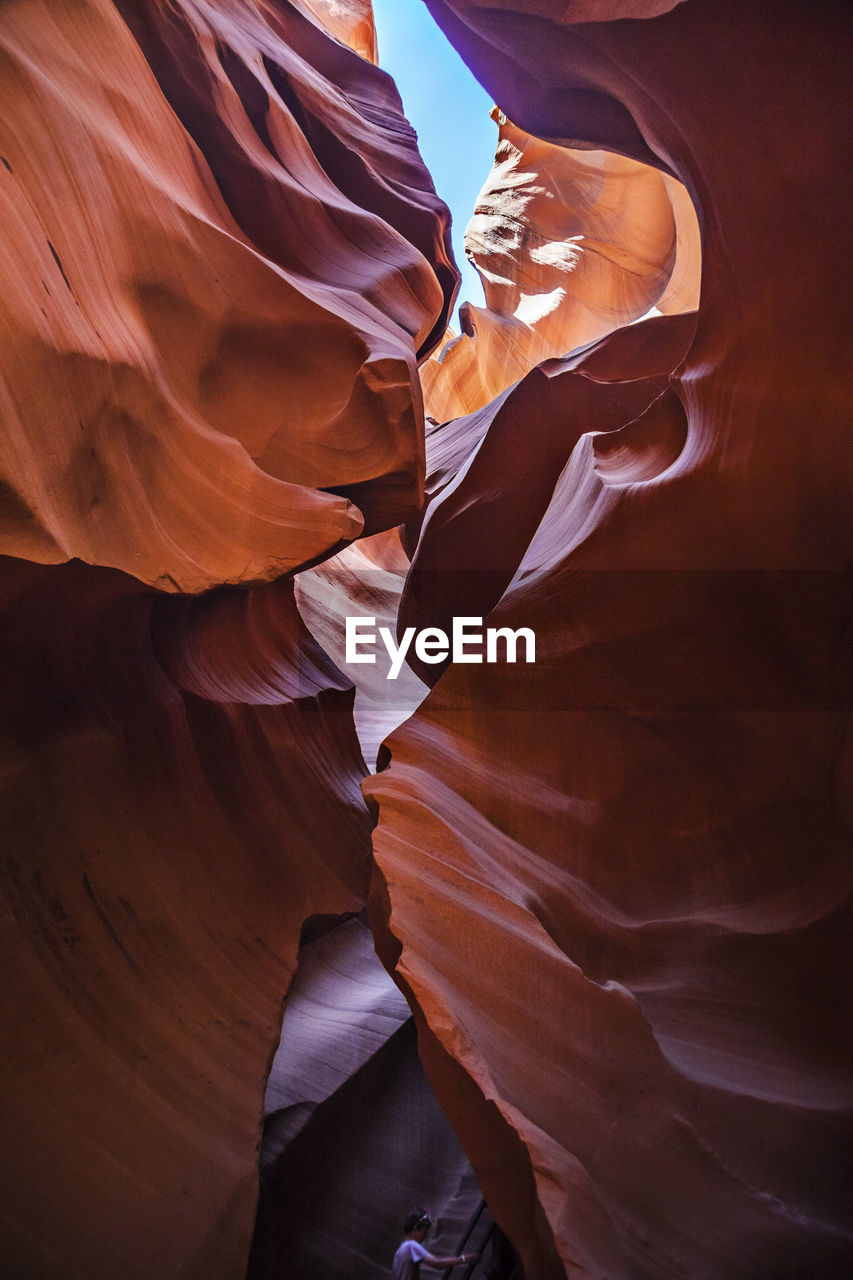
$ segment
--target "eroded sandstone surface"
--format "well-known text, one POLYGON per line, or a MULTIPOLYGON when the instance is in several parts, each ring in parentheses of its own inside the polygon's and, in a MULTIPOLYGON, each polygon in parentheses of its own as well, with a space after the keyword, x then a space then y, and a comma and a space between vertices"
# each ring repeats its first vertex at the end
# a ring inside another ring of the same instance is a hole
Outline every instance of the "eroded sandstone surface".
POLYGON ((431 190, 391 81, 288 4, 271 13, 240 0, 219 6, 91 3, 60 10, 33 0, 4 13, 3 204, 5 279, 2 299, 6 357, 5 552, 51 563, 74 557, 114 567, 164 587, 195 592, 228 581, 271 578, 415 509, 420 502, 421 424, 414 351, 441 334, 442 295, 456 280, 447 249, 448 214, 431 190))
POLYGON ((0 1217, 4 1274, 19 1280, 243 1276, 254 1226, 264 1088, 302 936, 364 908, 370 877, 370 820, 357 783, 366 770, 352 721, 353 686, 309 633, 296 608, 290 569, 324 556, 366 529, 391 527, 421 504, 423 436, 416 358, 441 336, 457 275, 449 255, 448 212, 433 190, 389 77, 321 25, 323 5, 230 3, 51 5, 28 0, 3 7, 0 200, 3 230, 2 668, 3 672, 2 1047, 0 1118, 4 1155, 0 1217))
POLYGON ((420 521, 402 616, 425 624, 491 607, 490 623, 536 628, 537 665, 448 667, 418 712, 385 743, 391 765, 365 785, 379 809, 374 926, 420 1012, 423 1054, 436 1094, 456 1124, 490 1201, 534 1276, 843 1276, 851 1264, 849 1020, 850 848, 850 453, 842 407, 846 304, 835 285, 837 106, 842 83, 841 7, 791 6, 780 24, 756 6, 682 4, 633 22, 587 22, 584 7, 429 0, 429 7, 519 129, 629 155, 675 176, 693 196, 704 240, 700 305, 686 342, 667 345, 678 315, 640 323, 571 357, 536 369, 486 407, 430 431, 427 516, 420 521), (781 121, 797 121, 798 150, 781 121), (819 89, 804 68, 822 66, 819 89))
POLYGON ((840 287, 845 8, 796 0, 780 10, 722 0, 426 0, 501 109, 498 155, 468 234, 488 299, 436 361, 456 284, 447 221, 391 82, 379 68, 368 0, 13 2, 0 9, 3 399, 0 643, 3 670, 2 1253, 14 1280, 213 1280, 282 1274, 375 1276, 410 1200, 436 1200, 448 1247, 479 1185, 529 1280, 846 1278, 853 1253, 850 1184, 851 531, 845 385, 847 317, 840 287), (537 632, 536 664, 417 666, 390 692, 381 669, 346 669, 341 624, 351 610, 388 625, 446 626, 460 613, 537 632), (407 1006, 376 967, 364 907, 377 949, 407 1006), (261 1135, 264 1196, 253 1248, 261 1135))
POLYGON ((540 362, 587 344, 651 312, 670 313, 695 310, 698 304, 701 257, 699 230, 693 205, 680 181, 646 164, 606 151, 559 146, 528 135, 496 108, 492 114, 499 127, 494 166, 480 194, 465 234, 465 250, 484 283, 485 307, 465 303, 460 313, 464 332, 453 336, 420 370, 427 415, 439 423, 483 408, 540 362))

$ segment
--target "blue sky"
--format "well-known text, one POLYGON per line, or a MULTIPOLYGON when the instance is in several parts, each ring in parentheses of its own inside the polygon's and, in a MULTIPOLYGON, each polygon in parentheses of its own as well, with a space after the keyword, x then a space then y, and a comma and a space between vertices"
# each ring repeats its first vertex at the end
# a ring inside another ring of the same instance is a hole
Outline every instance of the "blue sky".
POLYGON ((492 100, 479 85, 432 18, 422 0, 373 0, 379 51, 379 64, 394 77, 408 118, 418 134, 420 151, 438 192, 450 208, 453 219, 453 248, 463 278, 458 300, 483 304, 483 294, 478 277, 466 260, 463 248, 464 229, 474 209, 476 198, 491 169, 498 129, 489 116, 492 100))

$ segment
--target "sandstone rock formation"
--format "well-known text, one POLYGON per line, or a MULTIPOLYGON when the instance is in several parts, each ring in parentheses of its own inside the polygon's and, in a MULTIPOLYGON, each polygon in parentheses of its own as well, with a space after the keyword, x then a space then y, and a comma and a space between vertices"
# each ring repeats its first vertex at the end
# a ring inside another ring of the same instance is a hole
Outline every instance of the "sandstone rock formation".
POLYGON ((376 34, 373 19, 372 0, 304 0, 304 7, 318 19, 326 30, 370 61, 377 62, 376 34))
POLYGON ((154 1277, 181 1267, 190 1275, 234 1276, 244 1268, 255 1214, 258 1109, 305 918, 358 911, 369 875, 369 825, 357 792, 362 763, 351 720, 352 690, 304 630, 287 580, 244 590, 229 588, 195 599, 163 595, 115 571, 81 565, 43 566, 5 559, 2 566, 3 769, 3 1136, 3 1267, 15 1277, 154 1277))
POLYGON ((494 168, 480 194, 465 236, 465 250, 482 278, 486 307, 466 304, 459 310, 465 332, 451 340, 420 369, 428 415, 439 422, 480 409, 543 360, 564 354, 648 313, 652 307, 667 313, 696 310, 701 262, 698 224, 690 198, 680 182, 648 165, 604 151, 572 149, 529 136, 496 108, 492 114, 499 127, 494 168))
POLYGON ((20 1280, 150 1280, 172 1274, 223 1279, 245 1274, 257 1199, 257 1160, 264 1087, 301 938, 363 908, 370 878, 369 817, 357 785, 365 767, 352 722, 353 687, 303 625, 286 570, 314 561, 367 529, 384 529, 420 506, 423 444, 416 357, 441 335, 457 277, 449 255, 448 212, 433 190, 389 77, 324 30, 301 3, 51 4, 20 0, 0 12, 3 281, 2 640, 3 856, 1 1121, 4 1155, 0 1219, 3 1272, 20 1280))
POLYGON ((444 334, 455 285, 446 211, 433 189, 389 78, 375 66, 369 7, 361 0, 82 0, 72 6, 17 0, 0 8, 4 379, 0 633, 3 850, 0 1245, 14 1280, 228 1280, 245 1274, 256 1211, 260 1133, 263 1195, 251 1262, 253 1277, 379 1272, 409 1200, 437 1196, 452 1235, 479 1183, 529 1279, 841 1280, 850 1273, 850 850, 853 825, 849 453, 843 419, 846 321, 839 272, 845 9, 839 4, 746 5, 730 0, 426 0, 505 113, 503 160, 484 198, 490 299, 464 340, 424 375, 436 411, 425 442, 417 370, 444 334), (381 668, 342 671, 342 621, 350 611, 420 627, 479 612, 493 625, 536 629, 536 664, 425 666, 388 691, 381 668), (496 270, 499 238, 531 210, 542 221, 533 248, 608 239, 608 299, 590 297, 585 272, 515 257, 496 270), (372 966, 364 905, 375 942, 415 1021, 372 966), (604 233, 602 202, 618 187, 627 195, 604 233), (694 206, 702 234, 702 294, 697 305, 694 206), (340 1000, 346 1046, 329 1033, 340 1000), (632 262, 630 297, 615 262, 632 262))
POLYGON ((241 0, 222 5, 118 4, 92 0, 71 12, 32 1, 7 7, 3 19, 3 213, 7 258, 1 307, 7 357, 4 552, 50 563, 73 557, 115 567, 167 588, 195 591, 226 581, 272 578, 358 535, 398 520, 418 506, 421 457, 420 400, 412 352, 442 335, 442 284, 449 294, 456 278, 448 256, 448 214, 431 190, 390 80, 325 34, 294 5, 279 6, 274 15, 241 0))
POLYGON ((366 785, 378 814, 373 922, 386 959, 418 1008, 422 1056, 440 1102, 455 1124, 489 1201, 534 1277, 844 1277, 851 1266, 850 916, 851 874, 850 454, 843 424, 846 306, 835 281, 844 26, 842 6, 786 5, 785 15, 735 3, 610 6, 427 0, 431 10, 510 118, 534 135, 616 151, 675 175, 693 196, 703 233, 703 277, 696 333, 668 364, 667 389, 619 415, 617 394, 656 370, 646 359, 676 316, 635 326, 567 362, 532 373, 490 406, 433 432, 434 494, 415 553, 403 618, 433 620, 490 608, 489 623, 536 629, 536 666, 451 666, 385 750, 386 768, 366 785))
POLYGON ((390 1275, 390 1262, 401 1235, 400 1205, 405 1216, 412 1206, 429 1201, 438 1227, 430 1242, 444 1257, 452 1253, 479 1192, 474 1176, 450 1124, 436 1105, 420 1063, 414 1024, 409 1020, 326 1102, 318 1106, 300 1132, 262 1174, 259 1215, 249 1271, 250 1280, 273 1280, 285 1273, 307 1280, 323 1280, 331 1274, 363 1279, 390 1275))
POLYGON ((450 1254, 480 1193, 472 1171, 451 1128, 433 1098, 418 1059, 415 1031, 405 1002, 376 957, 367 925, 355 918, 304 947, 301 962, 288 999, 281 1045, 272 1067, 267 1091, 258 1222, 248 1275, 253 1280, 292 1274, 304 1280, 322 1280, 331 1273, 368 1278, 384 1274, 400 1237, 400 1224, 412 1205, 428 1201, 437 1218, 437 1247, 450 1254))
POLYGON ((374 655, 373 663, 346 664, 345 626, 347 617, 372 619, 376 635, 381 626, 395 634, 401 599, 409 570, 409 560, 401 544, 399 530, 393 529, 358 541, 324 563, 299 574, 296 579, 297 600, 302 617, 324 649, 355 683, 354 721, 364 758, 372 772, 382 740, 415 710, 426 692, 426 686, 406 663, 394 680, 389 680, 390 658, 382 642, 361 652, 374 655))
POLYGON ((286 1029, 271 1067, 266 1092, 265 1109, 268 1116, 306 1103, 314 1107, 325 1101, 381 1048, 409 1017, 408 1005, 381 965, 377 964, 369 928, 355 917, 306 944, 301 951, 300 964, 288 994, 285 1015, 286 1029))

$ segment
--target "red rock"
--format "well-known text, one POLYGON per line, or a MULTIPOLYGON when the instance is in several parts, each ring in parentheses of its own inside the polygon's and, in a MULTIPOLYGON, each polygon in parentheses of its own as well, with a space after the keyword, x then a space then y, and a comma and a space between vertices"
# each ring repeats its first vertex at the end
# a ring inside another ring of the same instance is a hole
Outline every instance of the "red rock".
POLYGON ((226 3, 52 5, 26 0, 0 13, 3 60, 0 190, 5 252, 0 308, 4 336, 2 610, 3 880, 0 1111, 4 1148, 0 1253, 9 1276, 147 1280, 176 1273, 213 1280, 245 1273, 257 1198, 257 1159, 264 1088, 304 925, 358 913, 368 894, 370 821, 357 782, 365 769, 352 721, 353 688, 298 618, 289 571, 316 561, 368 529, 389 527, 418 510, 423 485, 422 413, 415 359, 442 335, 457 276, 449 253, 448 212, 435 194, 389 78, 317 23, 327 5, 226 3))
MULTIPOLYGON (((733 3, 681 4, 646 20, 587 22, 580 6, 428 0, 429 6, 498 102, 519 126, 541 136, 615 150, 673 173, 693 195, 703 234, 703 279, 695 340, 669 368, 668 389, 653 417, 629 418, 613 437, 612 387, 589 386, 576 425, 553 400, 572 377, 532 374, 491 407, 435 431, 434 497, 414 553, 409 606, 425 619, 457 612, 463 598, 458 556, 465 552, 469 601, 483 587, 482 607, 514 575, 488 623, 536 630, 536 665, 449 667, 413 718, 389 739, 390 766, 365 785, 379 812, 374 923, 385 958, 420 1009, 422 1054, 434 1087, 531 1277, 660 1275, 845 1277, 850 1267, 850 868, 851 824, 849 608, 850 458, 842 426, 845 306, 836 281, 841 192, 836 181, 844 71, 842 7, 793 4, 782 13, 733 3), (494 516, 505 505, 537 528, 526 550, 494 516), (567 456, 574 426, 581 437, 554 486, 561 427, 567 456)), ((626 369, 650 330, 640 323, 621 336, 626 369)))
POLYGON ((494 167, 477 200, 475 212, 465 232, 465 252, 481 275, 486 307, 466 304, 459 310, 464 329, 420 368, 427 413, 438 422, 480 409, 543 360, 571 351, 647 314, 652 307, 667 313, 696 310, 701 262, 698 225, 689 196, 679 181, 645 164, 604 151, 571 149, 530 136, 494 109, 499 131, 494 167))
POLYGON ((393 525, 419 505, 422 458, 420 403, 412 347, 429 350, 444 330, 443 310, 458 278, 448 256, 448 213, 434 194, 389 79, 288 4, 263 14, 246 0, 218 6, 86 3, 70 14, 32 2, 5 12, 0 37, 8 65, 3 87, 2 205, 7 255, 2 303, 5 340, 7 449, 2 473, 9 490, 2 551, 49 563, 74 557, 124 570, 166 589, 197 591, 224 582, 270 578, 328 552, 362 531, 393 525))
MULTIPOLYGON (((536 665, 451 667, 379 755, 384 768, 364 788, 378 821, 370 912, 377 946, 413 1008, 426 1072, 531 1280, 589 1277, 846 1278, 850 1260, 850 835, 853 822, 849 641, 850 469, 844 422, 847 323, 840 287, 843 9, 605 0, 428 0, 519 131, 657 166, 670 250, 687 189, 703 230, 699 318, 666 313, 528 373, 486 405, 432 431, 424 512, 420 399, 414 368, 443 334, 454 283, 445 212, 425 174, 390 81, 373 65, 364 5, 321 1, 51 5, 23 0, 1 10, 5 405, 4 561, 0 567, 3 780, 3 1258, 12 1276, 146 1280, 173 1272, 213 1280, 244 1273, 253 1222, 263 1090, 301 940, 362 909, 372 862, 350 683, 297 616, 289 573, 298 567, 306 615, 331 652, 341 610, 369 602, 389 624, 407 576, 401 620, 435 621, 478 607, 492 623, 536 629, 536 665), (331 564, 331 553, 363 531, 380 533, 331 564)), ((280 1166, 313 1215, 303 1255, 336 1265, 322 1198, 337 1134, 372 1141, 372 1171, 406 1110, 398 1090, 387 1130, 372 1113, 393 1038, 321 1103, 280 1166)), ((659 300, 665 313, 689 308, 696 249, 682 233, 683 256, 659 300)), ((362 737, 375 743, 388 708, 366 680, 362 737)), ((375 1269, 381 1257, 358 1242, 350 1256, 375 1269)), ((348 1222, 365 1231, 363 1191, 348 1222)))
POLYGON ((3 708, 3 925, 0 934, 4 1044, 0 1108, 6 1157, 2 1179, 4 1264, 11 1275, 150 1277, 181 1267, 189 1274, 229 1277, 246 1264, 256 1201, 258 1122, 270 1051, 279 1034, 282 1000, 295 966, 300 931, 306 917, 358 910, 366 895, 370 827, 357 791, 362 762, 351 719, 352 692, 300 624, 288 581, 243 591, 229 589, 193 600, 164 596, 114 571, 79 565, 35 566, 7 560, 2 563, 2 663, 10 678, 3 708))

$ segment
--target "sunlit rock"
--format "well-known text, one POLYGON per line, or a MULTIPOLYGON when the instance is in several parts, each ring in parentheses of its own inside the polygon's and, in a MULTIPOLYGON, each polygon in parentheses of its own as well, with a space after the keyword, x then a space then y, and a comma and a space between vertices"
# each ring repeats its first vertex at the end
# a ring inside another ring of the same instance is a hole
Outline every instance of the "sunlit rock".
POLYGON ((303 0, 305 7, 316 16, 330 33, 370 61, 377 62, 376 34, 373 19, 372 0, 303 0))
POLYGON ((375 66, 367 6, 348 0, 18 3, 0 8, 5 452, 0 580, 3 785, 2 1258, 10 1276, 70 1280, 228 1279, 245 1274, 257 1198, 257 1155, 267 1090, 264 1200, 252 1263, 257 1275, 374 1274, 387 1264, 402 1215, 429 1191, 447 1211, 449 1247, 476 1178, 532 1280, 657 1280, 666 1273, 715 1280, 846 1280, 850 1267, 850 860, 853 766, 850 720, 850 488, 839 178, 847 72, 841 6, 579 0, 427 0, 514 126, 474 227, 490 300, 463 340, 423 373, 431 398, 427 478, 417 368, 443 335, 456 278, 447 247, 447 214, 422 167, 392 83, 375 66), (339 650, 350 609, 388 627, 441 625, 464 613, 536 632, 536 663, 425 667, 389 691, 380 667, 352 680, 339 650), (385 1036, 403 1007, 376 978, 360 919, 369 887, 372 938, 414 1013, 418 1053, 459 1148, 419 1072, 411 1023, 385 1036), (302 943, 293 1007, 311 1022, 310 1051, 285 1037, 267 1081, 302 943), (340 984, 324 946, 347 957, 340 984), (348 1043, 333 1038, 339 997, 348 1043))
POLYGON ((1 307, 6 369, 3 552, 52 563, 74 557, 123 570, 166 589, 197 591, 224 581, 270 579, 370 530, 392 525, 418 507, 422 465, 421 416, 413 349, 427 349, 444 331, 442 285, 449 294, 456 277, 448 257, 448 213, 432 190, 390 80, 288 4, 263 12, 245 0, 218 6, 87 3, 49 13, 34 0, 4 9, 0 38, 4 53, 1 205, 6 256, 1 307))
POLYGON ((485 295, 485 308, 467 304, 461 310, 464 333, 451 339, 420 371, 429 417, 441 421, 481 408, 544 359, 564 354, 646 314, 654 306, 667 313, 696 310, 701 261, 698 228, 691 200, 679 182, 648 165, 605 151, 569 149, 528 135, 495 109, 499 132, 494 168, 480 194, 465 236, 466 253, 480 273, 485 295))
POLYGON ((359 541, 324 563, 296 576, 297 599, 301 615, 323 648, 356 684, 354 721, 368 769, 373 770, 379 748, 383 739, 416 709, 427 688, 406 663, 394 680, 389 680, 390 660, 387 650, 380 645, 373 653, 373 662, 346 663, 346 618, 351 617, 369 620, 376 631, 383 626, 395 636, 400 603, 410 563, 401 545, 399 532, 395 529, 359 541))
POLYGON ((384 957, 419 1010, 421 1054, 440 1102, 456 1126, 490 1203, 536 1280, 687 1274, 733 1280, 785 1274, 842 1280, 851 1264, 850 821, 850 451, 845 442, 845 306, 837 286, 844 68, 841 7, 786 6, 784 13, 722 2, 678 5, 645 20, 587 23, 583 6, 427 0, 431 10, 510 118, 535 135, 611 150, 660 167, 689 190, 703 231, 702 289, 695 334, 666 364, 658 398, 618 406, 620 381, 636 382, 643 349, 671 316, 634 325, 599 346, 529 374, 491 405, 431 432, 431 502, 413 553, 408 620, 490 609, 489 623, 536 630, 536 665, 449 667, 415 715, 387 741, 388 767, 365 785, 379 812, 373 922, 384 957))
POLYGON ((307 944, 302 951, 299 968, 288 996, 282 1040, 272 1066, 267 1087, 265 1106, 268 1115, 305 1102, 315 1106, 329 1097, 375 1053, 409 1017, 408 1006, 382 966, 377 961, 370 932, 360 920, 352 919, 307 944))

